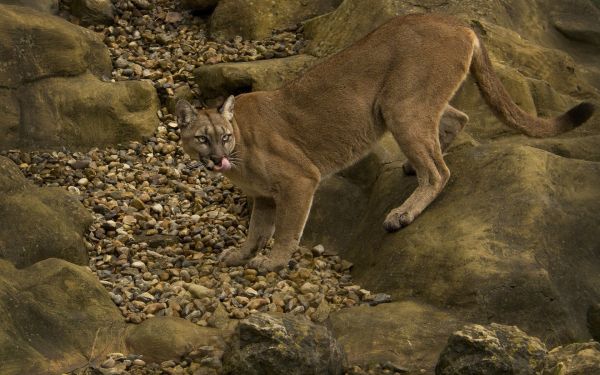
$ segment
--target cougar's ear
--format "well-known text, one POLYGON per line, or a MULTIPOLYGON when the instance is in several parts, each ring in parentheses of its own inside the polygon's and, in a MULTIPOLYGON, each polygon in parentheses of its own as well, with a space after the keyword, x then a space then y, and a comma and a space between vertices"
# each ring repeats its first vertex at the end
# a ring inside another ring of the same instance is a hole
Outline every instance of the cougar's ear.
POLYGON ((222 106, 219 110, 220 113, 224 116, 226 120, 230 121, 233 119, 234 113, 234 109, 235 99, 233 95, 230 95, 222 106))
POLYGON ((183 99, 180 99, 176 105, 176 111, 177 121, 180 128, 184 128, 190 125, 196 118, 196 111, 194 107, 190 103, 183 99))

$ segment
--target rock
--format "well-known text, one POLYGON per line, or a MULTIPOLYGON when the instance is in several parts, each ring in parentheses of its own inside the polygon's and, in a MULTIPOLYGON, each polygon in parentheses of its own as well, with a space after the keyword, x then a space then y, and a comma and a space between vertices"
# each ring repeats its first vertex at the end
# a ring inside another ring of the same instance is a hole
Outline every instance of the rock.
POLYGON ((345 364, 345 358, 341 348, 329 331, 323 326, 316 325, 303 317, 283 315, 271 315, 263 313, 257 313, 240 322, 223 356, 223 373, 230 374, 306 374, 309 368, 311 373, 342 374, 345 364))
POLYGON ((322 57, 335 53, 355 42, 399 13, 398 1, 388 0, 376 0, 367 2, 359 0, 345 0, 335 11, 304 22, 304 33, 309 42, 304 52, 315 56, 322 57))
POLYGON ((198 284, 186 284, 186 287, 191 294, 196 298, 201 299, 207 297, 214 297, 215 293, 215 291, 198 284))
POLYGON ((25 179, 17 167, 11 160, 0 156, 0 258, 9 261, 19 268, 25 267, 47 258, 61 258, 77 264, 87 264, 87 252, 83 240, 83 236, 91 223, 91 216, 84 207, 65 191, 57 188, 43 188, 37 187, 25 179))
POLYGON ((35 9, 39 11, 54 14, 58 12, 59 5, 58 7, 59 0, 0 0, 0 4, 13 5, 23 6, 35 9))
POLYGON ((143 354, 143 357, 146 362, 161 362, 179 358, 194 348, 206 346, 213 346, 222 350, 224 346, 222 339, 221 332, 217 329, 199 326, 184 319, 171 317, 157 317, 149 319, 138 325, 129 326, 127 332, 125 341, 126 347, 130 352, 143 354))
POLYGON ((518 325, 552 345, 589 338, 586 316, 587 308, 600 300, 600 290, 595 285, 600 258, 592 256, 600 221, 595 212, 599 210, 600 158, 600 137, 592 137, 549 140, 529 140, 535 147, 512 145, 504 143, 458 147, 446 156, 453 178, 442 194, 414 223, 392 235, 381 232, 381 224, 389 209, 401 203, 414 189, 416 181, 403 175, 400 162, 392 162, 381 169, 376 181, 369 186, 348 177, 339 177, 345 184, 333 185, 325 180, 320 189, 332 189, 316 193, 310 218, 303 239, 306 246, 320 242, 328 249, 339 249, 340 255, 354 263, 353 276, 356 282, 368 289, 391 295, 394 300, 412 299, 419 304, 442 308, 454 306, 477 321, 492 319, 518 325), (355 236, 343 236, 352 227, 355 236), (577 192, 569 186, 577 180, 577 192), (371 202, 367 208, 356 202, 371 202), (539 220, 543 217, 553 217, 551 221, 539 220), (329 197, 337 197, 333 206, 329 197))
POLYGON ((87 364, 91 348, 95 348, 93 354, 94 358, 100 358, 109 353, 122 350, 120 342, 116 338, 123 334, 125 326, 122 316, 95 275, 85 268, 57 259, 47 259, 21 270, 15 269, 8 261, 0 260, 0 308, 3 318, 0 323, 0 367, 2 374, 15 375, 26 373, 39 373, 40 368, 49 373, 59 374, 87 364))
POLYGON ((239 35, 246 39, 262 39, 269 36, 273 29, 284 29, 295 25, 304 20, 333 10, 342 1, 338 0, 309 0, 300 2, 283 0, 257 0, 250 2, 239 0, 220 0, 210 19, 210 32, 214 35, 229 39, 239 35))
POLYGON ((71 0, 71 13, 80 19, 83 25, 108 24, 112 24, 114 20, 114 8, 110 0, 71 0))
POLYGON ((194 11, 205 12, 212 11, 216 7, 220 0, 183 0, 182 5, 183 7, 194 11))
POLYGON ((600 26, 597 21, 600 17, 600 9, 589 2, 583 6, 576 12, 557 12, 553 14, 553 26, 569 39, 587 43, 597 46, 596 47, 600 46, 600 26))
POLYGON ((149 82, 122 82, 117 84, 102 82, 89 74, 74 78, 48 78, 22 88, 18 94, 29 98, 28 105, 29 110, 21 112, 21 140, 20 145, 25 147, 56 146, 86 147, 113 144, 151 134, 157 125, 156 111, 158 107, 158 100, 154 89, 149 82))
POLYGON ((220 97, 226 97, 227 95, 260 90, 271 90, 279 88, 283 83, 292 79, 315 62, 315 58, 307 55, 299 55, 286 58, 237 63, 229 63, 201 66, 194 71, 195 77, 204 98, 210 99, 220 97))
POLYGON ((590 333, 594 340, 600 342, 600 302, 592 305, 588 308, 587 315, 587 322, 590 333))
POLYGON ((46 77, 71 76, 82 74, 88 71, 99 77, 105 76, 109 78, 111 70, 111 63, 108 50, 101 40, 94 32, 74 25, 60 18, 40 13, 33 13, 27 9, 19 7, 0 5, 0 40, 3 46, 0 60, 4 64, 4 68, 0 71, 0 87, 13 89, 30 82, 37 81, 46 77), (18 48, 23 38, 32 41, 30 46, 24 49, 18 48), (52 45, 54 48, 45 48, 52 45))
POLYGON ((330 313, 328 323, 334 335, 345 351, 350 365, 367 366, 372 363, 384 363, 388 362, 400 364, 408 369, 410 373, 433 373, 435 365, 449 335, 464 324, 463 317, 456 317, 449 311, 412 302, 395 302, 374 307, 363 305, 330 313))
POLYGON ((588 342, 586 343, 576 343, 552 349, 548 354, 545 360, 542 375, 575 375, 600 374, 600 344, 597 342, 588 342))
POLYGON ((57 17, 29 12, 24 8, 0 5, 0 43, 6 47, 0 54, 0 64, 5 65, 0 73, 0 110, 5 120, 0 125, 0 130, 4 135, 0 141, 0 149, 29 148, 89 147, 115 143, 150 135, 157 125, 158 98, 152 85, 147 82, 108 83, 102 81, 100 77, 110 77, 111 67, 110 57, 107 49, 95 33, 69 23, 57 17), (25 49, 18 47, 24 39, 32 41, 25 49))
POLYGON ((547 351, 543 343, 538 338, 530 337, 518 328, 493 323, 487 327, 475 324, 467 325, 460 330, 452 334, 445 349, 441 354, 435 370, 436 375, 463 374, 483 375, 506 374, 538 374, 543 367, 547 351))

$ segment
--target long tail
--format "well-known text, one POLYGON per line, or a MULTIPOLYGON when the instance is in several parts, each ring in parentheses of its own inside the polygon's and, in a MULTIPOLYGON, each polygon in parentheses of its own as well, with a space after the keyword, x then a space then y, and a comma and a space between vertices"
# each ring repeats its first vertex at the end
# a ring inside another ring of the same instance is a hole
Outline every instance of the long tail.
POLYGON ((531 115, 519 108, 511 98, 494 71, 489 56, 480 40, 475 47, 471 64, 471 71, 484 98, 493 111, 503 122, 529 136, 536 137, 547 137, 557 135, 579 126, 591 117, 595 109, 593 104, 586 102, 580 103, 563 114, 553 118, 539 118, 531 115))

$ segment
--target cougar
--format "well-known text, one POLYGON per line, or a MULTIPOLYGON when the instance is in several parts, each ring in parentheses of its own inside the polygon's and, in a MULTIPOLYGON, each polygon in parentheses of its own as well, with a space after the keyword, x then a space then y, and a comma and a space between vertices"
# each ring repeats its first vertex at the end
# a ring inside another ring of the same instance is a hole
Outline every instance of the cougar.
POLYGON ((406 169, 416 171, 418 186, 402 205, 390 211, 382 225, 390 233, 410 224, 437 197, 448 181, 450 173, 443 159, 443 150, 468 119, 465 114, 449 106, 449 102, 469 72, 473 75, 486 102, 501 121, 529 136, 544 137, 557 135, 581 125, 593 114, 594 105, 583 102, 556 118, 544 119, 535 117, 522 110, 514 103, 494 72, 487 52, 473 30, 454 19, 433 15, 407 15, 392 19, 353 45, 310 68, 301 76, 278 90, 253 92, 229 97, 219 109, 197 110, 186 101, 178 102, 176 110, 184 151, 211 171, 222 173, 254 200, 247 239, 241 248, 222 253, 221 259, 228 266, 248 264, 262 272, 276 271, 284 267, 299 244, 317 187, 322 179, 356 162, 389 130, 410 162, 406 169), (255 255, 272 237, 275 241, 269 256, 255 255), (453 130, 448 134, 445 123, 453 130))

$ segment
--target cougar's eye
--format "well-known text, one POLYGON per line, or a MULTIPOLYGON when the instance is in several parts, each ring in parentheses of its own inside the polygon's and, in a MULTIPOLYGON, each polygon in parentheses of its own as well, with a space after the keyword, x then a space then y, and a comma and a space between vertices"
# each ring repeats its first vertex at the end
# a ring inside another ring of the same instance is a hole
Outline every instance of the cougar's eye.
POLYGON ((202 144, 207 144, 209 142, 207 137, 202 135, 198 136, 196 136, 197 141, 202 144))
POLYGON ((222 139, 223 143, 229 142, 231 138, 231 134, 226 134, 222 136, 222 139))

